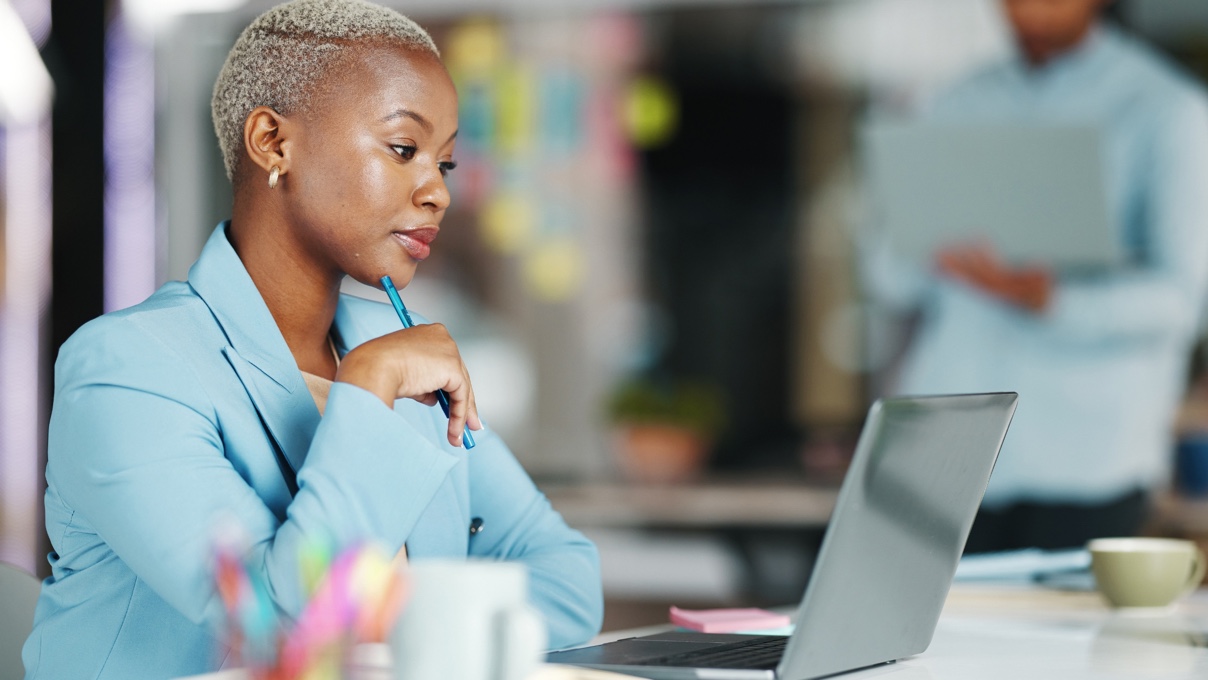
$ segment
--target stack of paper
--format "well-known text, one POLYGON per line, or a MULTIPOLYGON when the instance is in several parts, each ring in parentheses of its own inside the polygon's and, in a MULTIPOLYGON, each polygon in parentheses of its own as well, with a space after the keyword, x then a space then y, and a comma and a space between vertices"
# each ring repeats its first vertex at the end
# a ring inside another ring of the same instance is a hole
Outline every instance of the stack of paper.
POLYGON ((982 581, 1040 581, 1054 576, 1087 571, 1091 561, 1089 551, 1081 549, 1046 551, 1035 548, 1015 551, 979 554, 963 557, 956 571, 955 582, 982 581))

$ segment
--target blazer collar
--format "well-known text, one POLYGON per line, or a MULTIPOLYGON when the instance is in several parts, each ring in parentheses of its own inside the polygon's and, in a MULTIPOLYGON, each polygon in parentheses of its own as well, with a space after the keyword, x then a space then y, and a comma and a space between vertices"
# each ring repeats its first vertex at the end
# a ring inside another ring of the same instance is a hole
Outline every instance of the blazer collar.
POLYGON ((288 392, 307 391, 292 354, 261 295, 227 237, 228 220, 216 227, 208 240, 199 258, 189 270, 188 282, 211 310, 231 345, 238 354, 255 366, 288 392))
MULTIPOLYGON (((293 356, 266 304, 227 237, 228 222, 223 222, 214 230, 197 261, 189 271, 188 282, 210 310, 227 338, 229 346, 222 351, 248 394, 271 436, 294 472, 300 469, 320 419, 320 415, 293 356)), ((341 298, 332 333, 341 356, 368 338, 341 298)))

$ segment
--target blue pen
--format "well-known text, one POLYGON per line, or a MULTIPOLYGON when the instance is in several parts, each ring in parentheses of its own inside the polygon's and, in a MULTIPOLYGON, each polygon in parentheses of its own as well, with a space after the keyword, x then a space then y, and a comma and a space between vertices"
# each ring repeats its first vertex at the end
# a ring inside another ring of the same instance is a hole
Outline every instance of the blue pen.
MULTIPOLYGON (((412 328, 414 324, 389 275, 383 276, 380 280, 404 328, 412 328)), ((436 394, 439 403, 444 413, 448 418, 450 411, 449 395, 443 390, 438 390, 436 394)), ((463 447, 468 450, 474 448, 476 444, 467 424, 463 429, 462 438, 463 447)))

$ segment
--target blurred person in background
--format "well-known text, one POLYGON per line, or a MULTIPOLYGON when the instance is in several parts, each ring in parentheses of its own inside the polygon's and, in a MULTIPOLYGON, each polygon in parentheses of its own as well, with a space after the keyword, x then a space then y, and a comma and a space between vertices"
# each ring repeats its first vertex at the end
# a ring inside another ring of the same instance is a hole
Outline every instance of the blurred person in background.
POLYGON ((1068 277, 1043 266, 1016 267, 1001 260, 989 245, 954 244, 938 252, 931 272, 894 260, 884 243, 875 244, 863 257, 864 280, 875 300, 897 312, 920 312, 917 330, 903 362, 897 390, 906 394, 1010 390, 1020 392, 1020 404, 966 548, 967 552, 1080 546, 1093 537, 1136 534, 1146 517, 1149 496, 1166 478, 1171 453, 1174 415, 1184 389, 1187 361, 1195 339, 1208 273, 1208 100, 1201 85, 1146 46, 1100 18, 1108 0, 1002 0, 1017 50, 1009 60, 976 72, 937 97, 923 117, 934 122, 977 123, 1092 124, 1101 130, 1108 198, 1123 223, 1118 235, 1129 265, 1110 271, 1068 277))
POLYGON ((547 623, 550 645, 560 647, 586 641, 600 628, 603 602, 596 549, 562 521, 496 434, 484 428, 472 453, 460 448, 464 428, 480 429, 470 380, 455 343, 441 326, 422 323, 404 331, 390 306, 339 294, 345 275, 374 287, 386 273, 402 289, 428 254, 451 199, 444 178, 452 169, 458 120, 456 91, 431 39, 417 24, 391 10, 355 0, 296 0, 263 13, 239 37, 214 87, 213 119, 234 193, 232 219, 217 226, 185 282, 169 282, 144 302, 87 323, 63 346, 57 360, 47 468, 46 526, 54 549, 23 658, 28 678, 165 678, 212 671, 229 652, 221 638, 226 617, 213 575, 216 524, 236 521, 249 546, 245 561, 266 586, 273 613, 293 621, 306 603, 303 559, 317 550, 341 551, 362 541, 380 542, 400 559, 442 557, 519 561, 528 568, 531 599, 547 623), (434 408, 438 388, 448 392, 451 418, 434 408))

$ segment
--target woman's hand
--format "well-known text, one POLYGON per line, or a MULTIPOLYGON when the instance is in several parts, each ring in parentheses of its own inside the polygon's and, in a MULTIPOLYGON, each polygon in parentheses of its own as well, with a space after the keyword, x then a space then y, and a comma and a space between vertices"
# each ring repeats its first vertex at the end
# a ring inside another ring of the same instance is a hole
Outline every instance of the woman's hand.
POLYGON ((470 379, 457 347, 442 324, 424 324, 392 333, 364 343, 351 351, 341 361, 335 380, 355 385, 375 394, 390 408, 396 399, 410 398, 428 405, 437 404, 436 391, 443 390, 449 395, 449 414, 448 441, 455 446, 461 446, 462 432, 467 425, 473 430, 481 429, 470 379))

